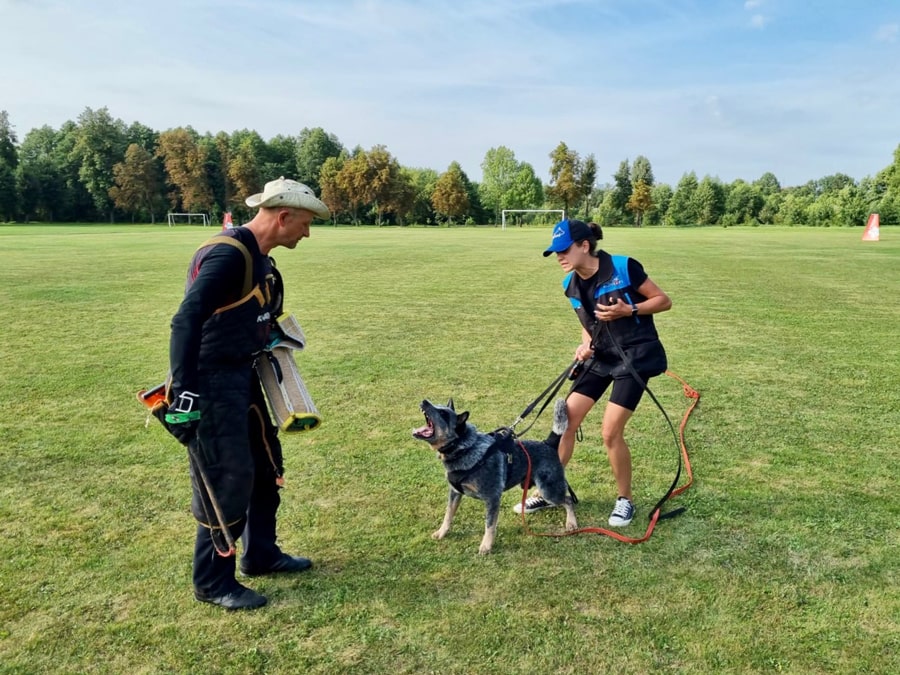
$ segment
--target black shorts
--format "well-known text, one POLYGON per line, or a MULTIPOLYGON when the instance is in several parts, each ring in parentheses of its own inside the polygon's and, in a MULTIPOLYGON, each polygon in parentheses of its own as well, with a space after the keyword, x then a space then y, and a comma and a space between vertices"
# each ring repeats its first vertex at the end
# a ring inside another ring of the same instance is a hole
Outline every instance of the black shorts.
MULTIPOLYGON (((589 370, 578 380, 572 391, 583 395, 596 402, 604 393, 611 383, 613 386, 609 401, 634 412, 646 389, 632 375, 621 379, 615 379, 610 376, 600 376, 589 370)), ((646 376, 640 375, 646 380, 646 376)))

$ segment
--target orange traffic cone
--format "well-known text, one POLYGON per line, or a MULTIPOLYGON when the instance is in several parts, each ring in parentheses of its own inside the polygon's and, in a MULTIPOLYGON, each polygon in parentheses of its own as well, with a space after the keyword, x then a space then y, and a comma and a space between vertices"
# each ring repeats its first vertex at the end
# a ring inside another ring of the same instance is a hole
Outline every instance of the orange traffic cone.
POLYGON ((874 213, 870 215, 862 237, 862 241, 879 241, 880 235, 880 223, 879 214, 874 213))

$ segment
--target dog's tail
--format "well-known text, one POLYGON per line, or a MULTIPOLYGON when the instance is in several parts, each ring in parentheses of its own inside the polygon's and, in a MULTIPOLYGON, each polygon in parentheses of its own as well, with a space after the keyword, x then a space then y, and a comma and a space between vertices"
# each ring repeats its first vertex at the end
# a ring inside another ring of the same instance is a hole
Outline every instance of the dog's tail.
POLYGON ((568 419, 566 401, 560 398, 556 400, 554 408, 554 414, 551 432, 545 441, 549 445, 555 449, 558 449, 560 437, 564 434, 568 427, 568 419))

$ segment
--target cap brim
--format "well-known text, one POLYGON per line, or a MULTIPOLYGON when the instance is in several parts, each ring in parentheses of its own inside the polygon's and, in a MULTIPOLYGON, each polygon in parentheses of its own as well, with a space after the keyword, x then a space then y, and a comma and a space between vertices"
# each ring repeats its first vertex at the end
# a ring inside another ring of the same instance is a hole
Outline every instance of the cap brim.
POLYGON ((258 207, 262 201, 263 193, 257 193, 245 199, 246 205, 252 208, 258 207))

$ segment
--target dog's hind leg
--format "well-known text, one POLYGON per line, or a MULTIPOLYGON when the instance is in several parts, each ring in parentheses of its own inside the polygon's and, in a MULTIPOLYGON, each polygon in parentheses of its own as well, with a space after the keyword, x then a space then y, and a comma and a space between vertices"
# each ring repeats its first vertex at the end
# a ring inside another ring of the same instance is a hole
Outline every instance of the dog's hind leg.
POLYGON ((566 514, 566 520, 565 527, 568 532, 578 527, 574 509, 574 500, 564 476, 561 472, 557 475, 553 476, 551 480, 546 479, 538 481, 537 485, 540 490, 543 497, 552 504, 557 505, 561 505, 565 508, 566 514))
POLYGON ((432 534, 432 538, 440 540, 450 531, 452 522, 460 503, 462 496, 463 495, 452 487, 449 490, 447 505, 443 521, 439 529, 432 534))
POLYGON ((578 526, 574 509, 574 502, 571 495, 566 495, 563 505, 566 512, 566 518, 565 529, 568 531, 576 530, 578 526))
POLYGON ((484 555, 490 553, 496 536, 497 526, 500 508, 500 499, 495 500, 486 501, 485 530, 484 535, 479 550, 479 554, 484 555))

